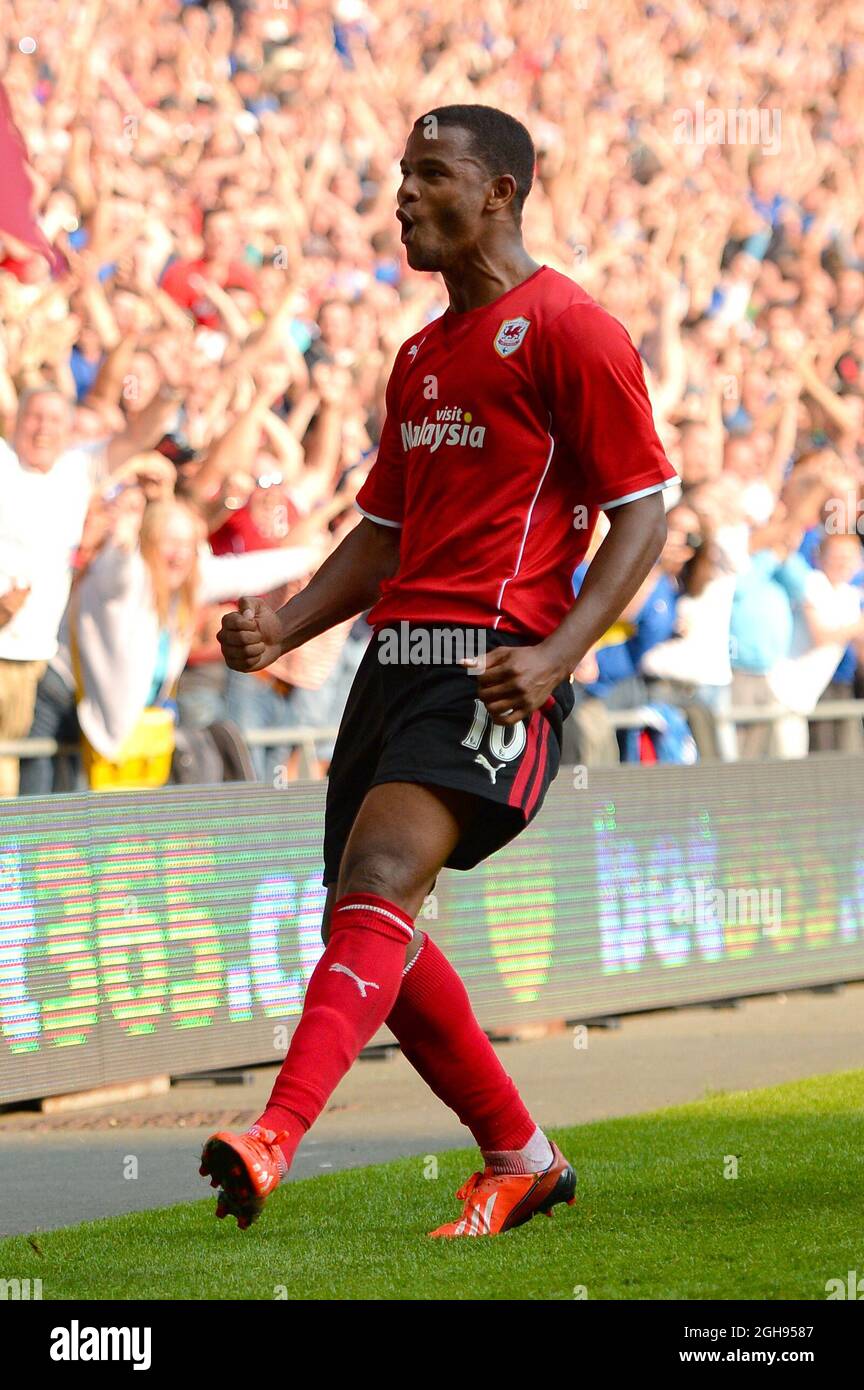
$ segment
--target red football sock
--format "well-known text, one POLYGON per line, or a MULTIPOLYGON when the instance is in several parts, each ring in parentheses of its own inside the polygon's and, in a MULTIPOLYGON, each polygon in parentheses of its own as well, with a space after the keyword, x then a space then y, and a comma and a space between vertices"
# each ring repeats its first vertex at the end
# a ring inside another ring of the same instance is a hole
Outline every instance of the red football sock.
POLYGON ((407 968, 396 1003, 385 1021, 400 1043, 404 1055, 439 1098, 455 1112, 483 1151, 512 1151, 524 1148, 537 1127, 474 1015, 466 989, 445 956, 427 935, 417 955, 407 968))
POLYGON ((384 1022, 395 1001, 401 985, 407 947, 413 936, 412 920, 402 909, 376 894, 360 893, 343 897, 333 905, 329 941, 309 981, 302 1014, 266 1108, 256 1125, 278 1132, 287 1131, 280 1147, 289 1166, 298 1144, 364 1046, 384 1022))

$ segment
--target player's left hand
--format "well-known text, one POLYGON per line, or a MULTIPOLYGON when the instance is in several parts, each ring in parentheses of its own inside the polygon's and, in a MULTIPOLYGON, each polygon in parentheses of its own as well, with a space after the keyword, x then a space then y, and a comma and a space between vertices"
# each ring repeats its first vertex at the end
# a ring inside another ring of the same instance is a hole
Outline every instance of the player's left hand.
POLYGON ((535 710, 544 706, 554 689, 562 679, 560 671, 552 665, 546 652, 539 646, 515 647, 501 646, 493 649, 482 658, 466 658, 458 661, 470 674, 477 673, 477 693, 496 724, 507 726, 515 724, 528 717, 535 710))

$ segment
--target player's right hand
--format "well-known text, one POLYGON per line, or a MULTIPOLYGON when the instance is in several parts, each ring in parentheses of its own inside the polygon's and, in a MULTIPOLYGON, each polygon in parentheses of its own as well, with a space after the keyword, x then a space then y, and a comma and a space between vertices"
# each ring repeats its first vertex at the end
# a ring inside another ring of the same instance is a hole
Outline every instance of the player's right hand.
POLYGON ((238 611, 225 614, 217 635, 225 661, 229 668, 246 673, 262 670, 282 655, 281 636, 281 625, 275 612, 261 599, 240 598, 238 611))

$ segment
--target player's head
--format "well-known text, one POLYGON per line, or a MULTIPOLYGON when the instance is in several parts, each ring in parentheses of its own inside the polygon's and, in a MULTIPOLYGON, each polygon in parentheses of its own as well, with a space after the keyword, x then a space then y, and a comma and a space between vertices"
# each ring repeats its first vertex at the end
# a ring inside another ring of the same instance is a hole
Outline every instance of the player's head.
POLYGON ((480 105, 455 105, 436 108, 419 117, 412 128, 401 163, 402 181, 396 197, 409 266, 428 271, 456 268, 478 249, 520 240, 522 207, 532 185, 536 158, 533 142, 526 128, 506 112, 480 105))

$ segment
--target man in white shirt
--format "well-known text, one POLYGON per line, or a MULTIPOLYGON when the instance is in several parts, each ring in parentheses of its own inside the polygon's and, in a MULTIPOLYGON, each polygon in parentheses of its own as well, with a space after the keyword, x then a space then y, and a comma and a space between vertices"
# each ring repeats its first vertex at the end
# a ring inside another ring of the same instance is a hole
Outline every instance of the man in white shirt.
MULTIPOLYGON (((80 543, 92 493, 143 444, 139 430, 84 446, 70 447, 74 405, 57 389, 47 386, 22 392, 11 442, 0 439, 0 740, 23 738, 31 730, 37 685, 57 648, 57 635, 70 592, 73 556, 80 543)), ((0 796, 15 796, 18 791, 18 759, 0 756, 0 796)), ((177 406, 166 400, 157 403, 146 423, 148 431, 161 438, 164 416, 177 406)))
MULTIPOLYGON (((80 540, 92 492, 106 472, 105 447, 68 448, 73 406, 59 391, 39 390, 22 395, 11 444, 0 441, 0 622, 0 740, 25 737, 32 721, 37 685, 57 647, 57 633, 69 595, 72 559, 80 540)), ((14 796, 18 789, 18 760, 0 757, 0 795, 14 796)))

